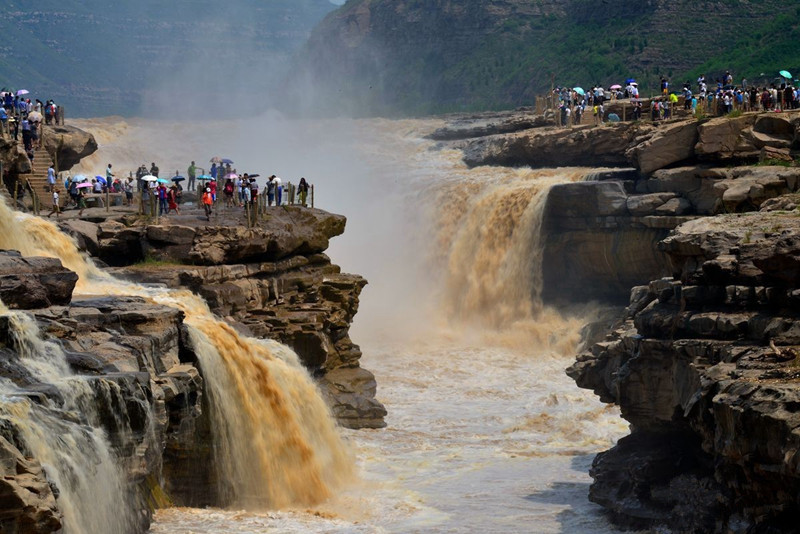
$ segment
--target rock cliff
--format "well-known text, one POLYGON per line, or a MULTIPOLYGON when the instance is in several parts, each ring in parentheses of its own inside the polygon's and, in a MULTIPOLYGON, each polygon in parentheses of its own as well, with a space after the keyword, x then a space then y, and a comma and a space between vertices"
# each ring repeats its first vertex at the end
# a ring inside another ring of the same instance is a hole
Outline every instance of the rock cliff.
POLYGON ((278 340, 293 348, 306 366, 319 380, 340 423, 351 428, 384 427, 385 408, 375 400, 376 384, 371 373, 359 367, 360 349, 348 336, 349 327, 358 309, 359 294, 368 281, 357 275, 342 274, 324 253, 330 239, 344 232, 346 218, 314 209, 288 206, 270 211, 269 221, 249 229, 241 225, 237 218, 220 218, 211 226, 194 216, 174 217, 157 225, 143 222, 134 217, 111 218, 95 223, 71 219, 62 223, 62 228, 76 237, 80 247, 106 263, 124 268, 115 271, 119 276, 145 282, 190 289, 204 298, 215 313, 251 335, 278 340))
MULTIPOLYGON (((525 128, 515 131, 475 129, 481 138, 448 137, 450 145, 463 147, 466 163, 538 166, 589 165, 593 158, 610 168, 587 171, 586 181, 551 187, 544 215, 544 299, 554 303, 595 299, 628 304, 606 335, 581 354, 567 372, 581 387, 593 390, 603 402, 617 404, 633 430, 612 449, 595 457, 589 498, 605 507, 616 524, 635 529, 669 528, 673 532, 794 533, 800 505, 798 386, 800 375, 800 220, 798 216, 800 169, 793 162, 800 148, 799 113, 753 114, 708 120, 679 120, 661 124, 633 123, 578 129, 525 128)), ((507 117, 490 119, 493 124, 524 123, 507 117)))

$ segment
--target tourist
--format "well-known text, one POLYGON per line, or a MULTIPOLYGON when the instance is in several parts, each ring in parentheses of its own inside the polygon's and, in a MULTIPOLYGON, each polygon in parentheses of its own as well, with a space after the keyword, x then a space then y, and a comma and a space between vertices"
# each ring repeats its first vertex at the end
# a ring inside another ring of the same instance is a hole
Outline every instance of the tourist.
POLYGON ((36 121, 30 121, 30 132, 31 144, 32 148, 36 149, 40 148, 39 123, 36 121))
POLYGON ((60 218, 59 197, 59 192, 58 188, 52 188, 52 209, 48 216, 49 219, 53 213, 57 214, 57 218, 60 218))
POLYGON ((168 213, 167 187, 163 183, 159 183, 156 190, 157 197, 159 201, 159 215, 164 215, 168 213))
POLYGON ((150 172, 149 170, 150 175, 157 177, 158 177, 159 171, 159 169, 153 161, 151 164, 150 172))
POLYGON ((204 192, 202 196, 202 202, 207 220, 208 222, 210 219, 210 215, 212 211, 213 199, 211 193, 211 189, 207 187, 204 192))
POLYGON ((134 182, 133 177, 129 176, 124 183, 123 188, 125 194, 126 204, 127 206, 131 206, 133 202, 133 194, 134 182))
POLYGON ((278 206, 282 205, 282 195, 283 191, 281 183, 281 179, 275 175, 274 179, 275 187, 275 205, 278 206))
POLYGON ((167 215, 174 210, 176 214, 180 215, 180 211, 178 205, 178 188, 177 184, 173 184, 167 193, 167 198, 168 206, 167 215))
POLYGON ((107 166, 106 173, 106 187, 110 188, 113 182, 114 176, 113 172, 112 171, 112 164, 109 163, 107 166))
POLYGON ((275 193, 275 185, 276 187, 275 181, 276 175, 271 175, 268 179, 266 187, 268 206, 272 206, 274 201, 275 193))
POLYGON ((32 148, 31 129, 30 123, 27 118, 23 118, 20 122, 20 126, 22 133, 23 144, 26 151, 32 148))
POLYGON ((79 217, 81 217, 85 208, 87 207, 85 197, 86 193, 85 192, 86 188, 79 188, 81 189, 76 189, 77 193, 77 203, 79 210, 79 217))
POLYGON ((47 191, 53 191, 54 189, 56 179, 54 166, 51 164, 48 169, 47 174, 47 182, 48 184, 47 191))
POLYGON ((213 162, 210 171, 210 176, 215 179, 217 178, 218 170, 217 164, 213 162))
POLYGON ((102 185, 98 180, 94 179, 92 179, 92 191, 97 194, 102 193, 102 185))
POLYGON ((213 180, 209 182, 208 187, 211 191, 212 199, 214 203, 217 201, 217 181, 213 180))
POLYGON ((245 174, 245 178, 250 184, 251 202, 254 206, 257 202, 259 192, 259 188, 257 182, 255 178, 247 179, 247 174, 245 174))
MULTIPOLYGON (((301 177, 300 181, 298 185, 298 193, 300 204, 305 207, 306 205, 308 192, 309 190, 309 186, 304 177, 301 177)), ((576 116, 580 116, 577 113, 577 109, 581 109, 579 105, 576 109, 576 116)))
MULTIPOLYGON (((192 161, 190 166, 189 166, 187 171, 188 177, 188 182, 187 191, 196 191, 196 187, 195 183, 196 179, 196 170, 195 161, 192 161)), ((176 173, 177 176, 177 170, 176 173)))
POLYGON ((226 207, 232 207, 235 205, 234 198, 235 185, 233 179, 227 178, 223 188, 223 193, 226 207))

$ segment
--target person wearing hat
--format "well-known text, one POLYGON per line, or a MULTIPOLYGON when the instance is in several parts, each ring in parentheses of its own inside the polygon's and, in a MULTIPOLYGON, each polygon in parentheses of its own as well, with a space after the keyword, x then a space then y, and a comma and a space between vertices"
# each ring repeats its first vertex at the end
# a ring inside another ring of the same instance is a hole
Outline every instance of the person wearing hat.
POLYGON ((210 220, 210 216, 212 209, 213 200, 211 192, 211 189, 207 187, 203 193, 201 201, 203 205, 205 214, 208 222, 210 220))

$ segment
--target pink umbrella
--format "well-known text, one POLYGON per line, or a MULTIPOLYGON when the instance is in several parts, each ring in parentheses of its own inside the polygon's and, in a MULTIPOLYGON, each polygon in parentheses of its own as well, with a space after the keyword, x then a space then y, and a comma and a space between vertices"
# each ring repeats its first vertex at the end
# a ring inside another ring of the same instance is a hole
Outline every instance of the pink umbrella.
POLYGON ((92 184, 87 182, 85 182, 77 185, 76 184, 76 188, 87 188, 92 187, 92 184))
POLYGON ((620 89, 622 88, 621 85, 617 84, 610 86, 610 89, 620 89))

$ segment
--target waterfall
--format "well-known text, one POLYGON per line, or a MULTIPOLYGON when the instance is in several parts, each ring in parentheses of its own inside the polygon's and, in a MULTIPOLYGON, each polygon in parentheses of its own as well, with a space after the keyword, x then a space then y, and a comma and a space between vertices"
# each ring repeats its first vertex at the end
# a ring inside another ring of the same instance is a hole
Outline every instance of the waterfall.
POLYGON ((552 186, 584 179, 587 169, 532 170, 480 167, 467 171, 456 180, 432 185, 430 216, 438 230, 433 258, 435 270, 441 273, 438 291, 442 317, 448 318, 448 326, 474 332, 479 331, 491 340, 513 345, 537 344, 564 349, 565 354, 573 350, 577 323, 542 304, 542 271, 544 247, 542 228, 547 197, 552 186))
POLYGON ((0 420, 14 428, 16 437, 22 441, 24 454, 35 457, 41 463, 48 478, 58 491, 58 507, 63 516, 62 523, 66 534, 90 532, 117 532, 123 534, 135 532, 138 524, 136 511, 123 505, 133 497, 123 472, 115 457, 106 434, 97 426, 99 418, 94 391, 88 379, 74 375, 69 369, 63 350, 57 343, 44 341, 34 319, 23 312, 12 312, 2 307, 0 311, 9 321, 9 336, 15 352, 16 364, 30 376, 29 381, 56 389, 57 396, 49 395, 44 403, 37 404, 27 397, 27 392, 7 379, 0 379, 0 420))
MULTIPOLYGON (((73 240, 48 221, 12 211, 6 204, 0 202, 0 248, 18 250, 24 255, 55 257, 80 276, 75 295, 135 295, 182 310, 201 366, 211 404, 216 469, 225 477, 220 488, 233 505, 255 509, 314 505, 328 498, 334 489, 354 475, 354 458, 339 434, 335 423, 312 379, 291 350, 277 343, 247 338, 214 316, 203 300, 187 291, 145 287, 113 279, 80 253, 73 240)), ((36 434, 47 434, 51 420, 46 419, 31 436, 33 456, 54 454, 54 444, 36 434)), ((100 464, 95 457, 79 459, 84 454, 92 455, 101 448, 95 445, 63 449, 68 461, 100 464)), ((121 528, 94 528, 96 519, 76 513, 76 532, 126 532, 121 528)), ((73 487, 53 479, 60 492, 59 507, 84 497, 72 497, 73 487)), ((121 521, 124 498, 106 510, 95 514, 99 519, 106 512, 121 521)), ((111 477, 111 473, 98 468, 93 477, 111 477)), ((87 436, 96 436, 97 429, 83 428, 87 436)), ((106 500, 97 500, 93 509, 105 506, 106 500)), ((69 372, 63 367, 53 372, 59 376, 69 372)), ((114 462, 109 455, 106 462, 113 467, 114 462)), ((24 422, 26 415, 20 414, 19 421, 24 422)))

